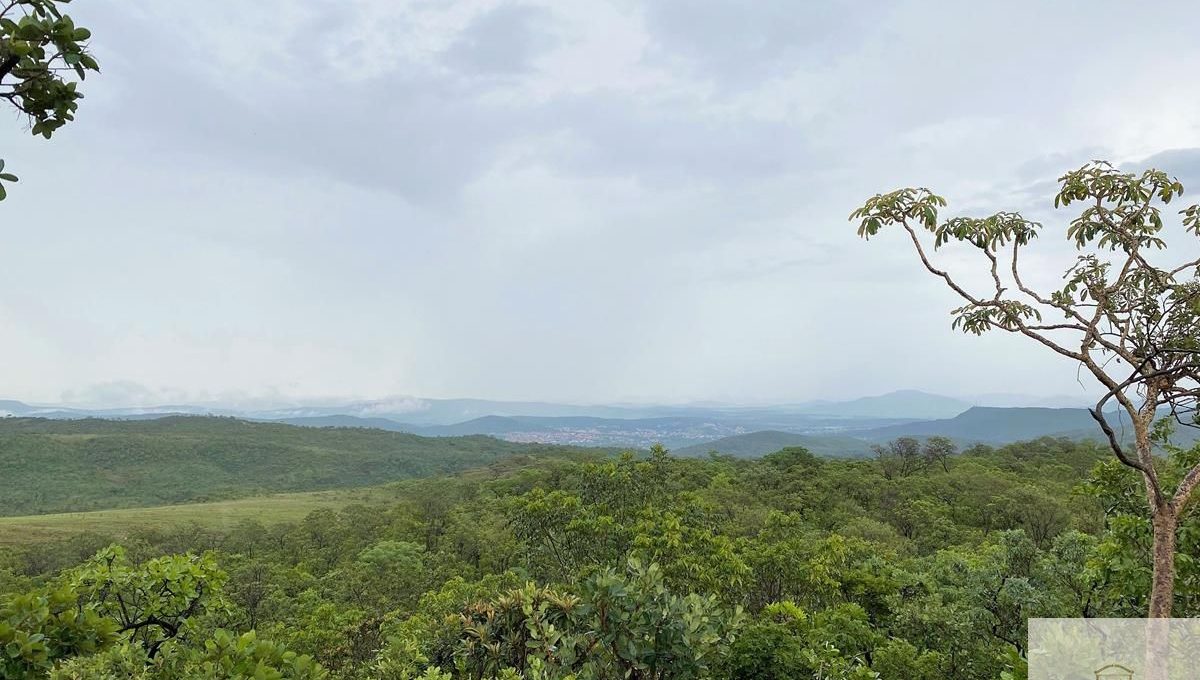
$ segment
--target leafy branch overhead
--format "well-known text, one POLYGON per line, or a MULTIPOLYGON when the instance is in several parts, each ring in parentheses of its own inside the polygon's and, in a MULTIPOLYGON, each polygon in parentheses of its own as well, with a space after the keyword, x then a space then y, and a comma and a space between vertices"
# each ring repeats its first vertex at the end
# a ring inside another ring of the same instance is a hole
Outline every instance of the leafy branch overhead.
MULTIPOLYGON (((1056 207, 1084 201, 1086 208, 1068 226, 1067 237, 1083 252, 1065 273, 1061 289, 1036 292, 1022 279, 1019 260, 1023 246, 1027 246, 1043 226, 1009 211, 982 218, 959 217, 939 222, 937 213, 947 202, 926 189, 903 189, 873 197, 852 214, 861 237, 871 238, 884 226, 895 224, 905 228, 927 270, 945 281, 967 303, 954 310, 954 327, 976 334, 997 329, 1028 335, 1059 353, 1099 368, 1106 357, 1114 357, 1129 370, 1131 380, 1155 376, 1158 406, 1194 406, 1198 396, 1196 380, 1200 375, 1200 282, 1195 278, 1200 259, 1161 268, 1149 262, 1147 251, 1164 249, 1162 214, 1156 201, 1165 205, 1184 192, 1181 183, 1158 170, 1148 170, 1139 175, 1119 172, 1106 162, 1093 162, 1060 178, 1061 189, 1054 199, 1056 207), (986 259, 994 287, 985 293, 970 292, 946 271, 935 267, 914 225, 934 234, 934 250, 952 241, 976 248, 986 259)), ((1180 210, 1185 230, 1200 237, 1200 205, 1180 210)), ((1112 391, 1124 381, 1101 379, 1112 391)), ((1104 400, 1120 397, 1114 392, 1104 400)))
MULTIPOLYGON (((1164 410, 1182 425, 1200 426, 1200 258, 1166 264, 1157 262, 1165 249, 1163 209, 1185 190, 1180 181, 1155 168, 1138 173, 1122 172, 1106 162, 1096 160, 1060 177, 1054 205, 1057 209, 1079 204, 1083 209, 1067 225, 1066 238, 1081 252, 1064 272, 1061 288, 1037 291, 1022 275, 1021 254, 1043 227, 1015 212, 1002 212, 983 218, 959 217, 941 221, 938 214, 947 201, 925 188, 908 188, 874 196, 851 214, 860 236, 868 240, 886 226, 897 225, 905 231, 926 271, 943 280, 965 303, 952 311, 954 328, 978 335, 996 329, 1024 336, 1081 365, 1107 390, 1091 411, 1121 462, 1143 473, 1151 515, 1162 524, 1166 541, 1200 482, 1200 465, 1192 469, 1171 491, 1160 481, 1151 446, 1153 420, 1164 410), (932 262, 932 252, 952 242, 980 251, 992 285, 979 292, 932 262), (1134 427, 1134 451, 1131 456, 1108 422, 1106 407, 1113 400, 1134 427), (932 234, 932 248, 927 247, 924 232, 932 234)), ((1179 210, 1183 231, 1200 237, 1200 205, 1179 210)), ((1169 597, 1165 589, 1159 602, 1169 610, 1169 597)))
MULTIPOLYGON (((72 120, 83 95, 77 87, 89 71, 99 71, 99 65, 88 49, 90 30, 75 25, 71 17, 63 13, 58 6, 70 0, 0 0, 0 54, 0 96, 28 119, 31 133, 49 139, 54 132, 72 120)), ((2 182, 16 182, 16 177, 4 171, 0 162, 0 201, 7 195, 2 182)))

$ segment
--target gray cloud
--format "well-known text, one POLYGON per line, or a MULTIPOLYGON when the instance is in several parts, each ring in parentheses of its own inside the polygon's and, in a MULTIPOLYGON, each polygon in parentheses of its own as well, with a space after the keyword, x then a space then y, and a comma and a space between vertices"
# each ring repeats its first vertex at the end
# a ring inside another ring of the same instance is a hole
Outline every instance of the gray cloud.
POLYGON ((811 168, 817 164, 803 129, 788 121, 760 121, 706 114, 688 107, 687 102, 650 102, 628 101, 601 94, 564 100, 546 119, 549 127, 557 123, 570 133, 571 141, 560 151, 559 160, 568 171, 577 173, 636 177, 652 183, 701 181, 740 182, 780 176, 811 168))
MULTIPOLYGON (((952 210, 975 212, 1019 208, 1049 222, 1053 177, 1093 157, 1154 164, 1196 180, 1200 95, 1173 76, 1200 66, 1200 51, 1188 33, 1200 9, 1182 1, 1163 9, 1170 21, 1149 22, 1141 9, 1124 3, 1095 2, 1083 16, 1066 4, 945 5, 918 0, 893 5, 702 2, 357 1, 163 3, 72 4, 78 22, 92 28, 104 73, 88 82, 78 121, 45 145, 12 125, 0 131, 8 165, 23 178, 0 209, 8 229, 0 269, 0 368, 15 397, 134 400, 160 394, 268 398, 402 394, 584 400, 712 399, 793 400, 917 387, 956 393, 1077 391, 1073 369, 1007 338, 962 338, 947 328, 952 297, 920 273, 901 239, 857 240, 845 216, 867 196, 901 185, 929 185, 950 198, 952 210), (1081 54, 1095 35, 1119 35, 1122 48, 1081 54)), ((1048 238, 1040 273, 1053 278, 1059 251, 1048 238)))
POLYGON ((780 2, 735 3, 718 0, 666 0, 647 4, 645 10, 647 25, 656 41, 650 58, 683 62, 694 76, 704 79, 718 79, 723 85, 737 88, 750 86, 762 79, 789 73, 798 69, 828 66, 852 50, 854 34, 870 23, 886 22, 890 13, 877 7, 869 11, 853 2, 798 3, 780 2))
POLYGON ((1129 163, 1124 166, 1131 169, 1154 168, 1162 170, 1176 177, 1184 184, 1186 193, 1188 187, 1194 187, 1191 192, 1200 193, 1200 148, 1180 148, 1165 150, 1134 163, 1129 163))
POLYGON ((499 5, 487 11, 465 27, 444 55, 446 62, 468 76, 487 75, 511 75, 528 71, 532 66, 533 59, 542 54, 553 44, 554 40, 546 31, 550 13, 542 8, 523 5, 499 5))

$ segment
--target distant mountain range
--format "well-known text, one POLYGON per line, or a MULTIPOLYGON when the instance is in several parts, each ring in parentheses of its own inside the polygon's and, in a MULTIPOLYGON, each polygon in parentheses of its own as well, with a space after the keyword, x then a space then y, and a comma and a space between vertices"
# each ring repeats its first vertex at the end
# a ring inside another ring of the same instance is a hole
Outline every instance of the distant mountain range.
POLYGON ((972 403, 958 399, 914 390, 902 390, 883 395, 866 397, 840 402, 816 402, 799 407, 801 412, 812 414, 835 415, 842 417, 857 417, 915 419, 931 419, 952 417, 972 407, 972 403))
MULTIPOLYGON (((757 457, 789 446, 802 446, 817 454, 850 457, 868 453, 872 444, 882 443, 900 437, 926 438, 933 436, 947 436, 963 447, 977 443, 999 445, 1047 436, 1100 440, 1103 435, 1086 409, 1025 407, 1017 408, 973 407, 953 418, 921 421, 864 429, 834 437, 779 431, 763 431, 737 435, 678 449, 676 454, 686 456, 703 455, 713 451, 738 457, 757 457)), ((1180 428, 1173 437, 1173 444, 1188 447, 1200 438, 1200 434, 1189 428, 1180 428)), ((1109 419, 1119 437, 1128 436, 1120 418, 1115 412, 1109 419)))
POLYGON ((275 420, 337 416, 353 416, 359 418, 381 418, 413 425, 451 425, 487 416, 524 417, 589 417, 623 419, 674 417, 728 417, 757 418, 772 414, 833 416, 841 418, 926 419, 953 417, 975 404, 1024 406, 1039 398, 1017 395, 986 395, 977 399, 962 399, 913 390, 901 390, 885 394, 840 401, 823 400, 788 404, 757 406, 708 403, 667 405, 647 404, 567 404, 543 402, 498 401, 478 399, 432 399, 405 397, 326 404, 305 404, 265 407, 248 407, 218 403, 154 405, 133 407, 85 408, 53 404, 34 405, 14 400, 0 400, 0 414, 61 418, 96 417, 134 417, 144 415, 184 414, 223 415, 275 420), (1001 399, 1012 403, 993 403, 1001 399))
MULTIPOLYGON (((509 402, 472 399, 431 399, 399 398, 326 405, 304 405, 255 409, 203 404, 185 404, 132 408, 86 409, 56 405, 32 405, 19 401, 0 401, 0 414, 55 419, 102 418, 128 420, 152 419, 172 415, 219 415, 304 426, 369 428, 431 436, 487 435, 511 441, 594 446, 644 448, 658 442, 688 455, 716 450, 738 455, 761 455, 787 445, 803 445, 820 454, 857 455, 869 450, 870 443, 902 436, 946 435, 961 441, 1000 443, 1044 435, 1091 436, 1095 427, 1084 409, 977 406, 971 401, 913 390, 905 390, 844 401, 821 401, 765 406, 744 406, 713 404, 659 405, 578 405, 541 402, 509 402)), ((1044 400, 1016 395, 989 395, 977 401, 1017 403, 1056 402, 1066 398, 1044 400)))

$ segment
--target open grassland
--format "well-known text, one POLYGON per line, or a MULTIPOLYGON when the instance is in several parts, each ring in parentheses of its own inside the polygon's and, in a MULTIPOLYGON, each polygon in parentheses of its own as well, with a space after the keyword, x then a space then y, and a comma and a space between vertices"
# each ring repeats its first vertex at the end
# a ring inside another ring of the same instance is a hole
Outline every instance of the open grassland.
POLYGON ((0 547, 60 540, 82 534, 98 534, 120 540, 136 532, 177 529, 182 526, 193 525, 216 530, 230 529, 242 522, 252 521, 267 525, 301 520, 311 512, 321 509, 338 509, 353 505, 383 506, 430 495, 430 491, 450 490, 455 484, 473 484, 500 477, 521 481, 523 473, 559 469, 578 461, 597 460, 608 455, 603 449, 569 450, 563 456, 521 455, 509 457, 484 466, 462 470, 453 474, 403 480, 380 485, 329 490, 271 494, 238 499, 130 508, 0 517, 0 547))
POLYGON ((83 533, 99 533, 119 538, 135 531, 150 529, 163 529, 184 524, 197 524, 206 528, 231 527, 243 521, 252 520, 267 524, 299 520, 314 510, 325 508, 338 508, 353 504, 372 504, 395 500, 400 492, 396 486, 280 494, 234 500, 150 507, 9 517, 0 517, 0 546, 56 540, 83 533))

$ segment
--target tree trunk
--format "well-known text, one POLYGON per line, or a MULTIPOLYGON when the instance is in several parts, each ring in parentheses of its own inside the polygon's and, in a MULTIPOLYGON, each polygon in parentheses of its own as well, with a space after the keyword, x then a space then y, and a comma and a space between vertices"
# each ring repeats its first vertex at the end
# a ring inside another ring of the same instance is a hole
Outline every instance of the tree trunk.
POLYGON ((1153 546, 1152 555, 1153 573, 1148 618, 1170 618, 1172 614, 1175 572, 1174 568, 1176 535, 1178 518, 1172 507, 1160 507, 1154 511, 1152 520, 1153 534, 1153 546))
MULTIPOLYGON (((1148 505, 1151 512, 1152 534, 1152 577, 1150 597, 1147 617, 1151 619, 1171 618, 1173 605, 1175 570, 1174 566, 1178 515, 1177 508, 1167 499, 1163 498, 1156 479, 1143 471, 1148 505)), ((1130 413, 1134 416, 1136 453, 1139 460, 1148 465, 1153 466, 1153 452, 1149 434, 1154 415, 1153 404, 1154 394, 1148 394, 1148 401, 1138 413, 1130 413)))
MULTIPOLYGON (((1156 480, 1143 472, 1149 508, 1151 512, 1152 539, 1152 578, 1149 604, 1145 626, 1143 677, 1147 680, 1168 680, 1169 626, 1173 608, 1175 571, 1174 567, 1178 516, 1177 508, 1169 501, 1161 497, 1156 480)), ((1148 433, 1153 414, 1152 409, 1137 429, 1136 436, 1137 453, 1139 460, 1152 464, 1152 452, 1148 433)))
POLYGON ((1174 509, 1169 505, 1155 510, 1152 520, 1153 534, 1152 562, 1153 573, 1149 608, 1145 631, 1145 642, 1144 671, 1146 680, 1169 680, 1168 657, 1170 653, 1169 628, 1173 605, 1175 544, 1178 519, 1174 509))

